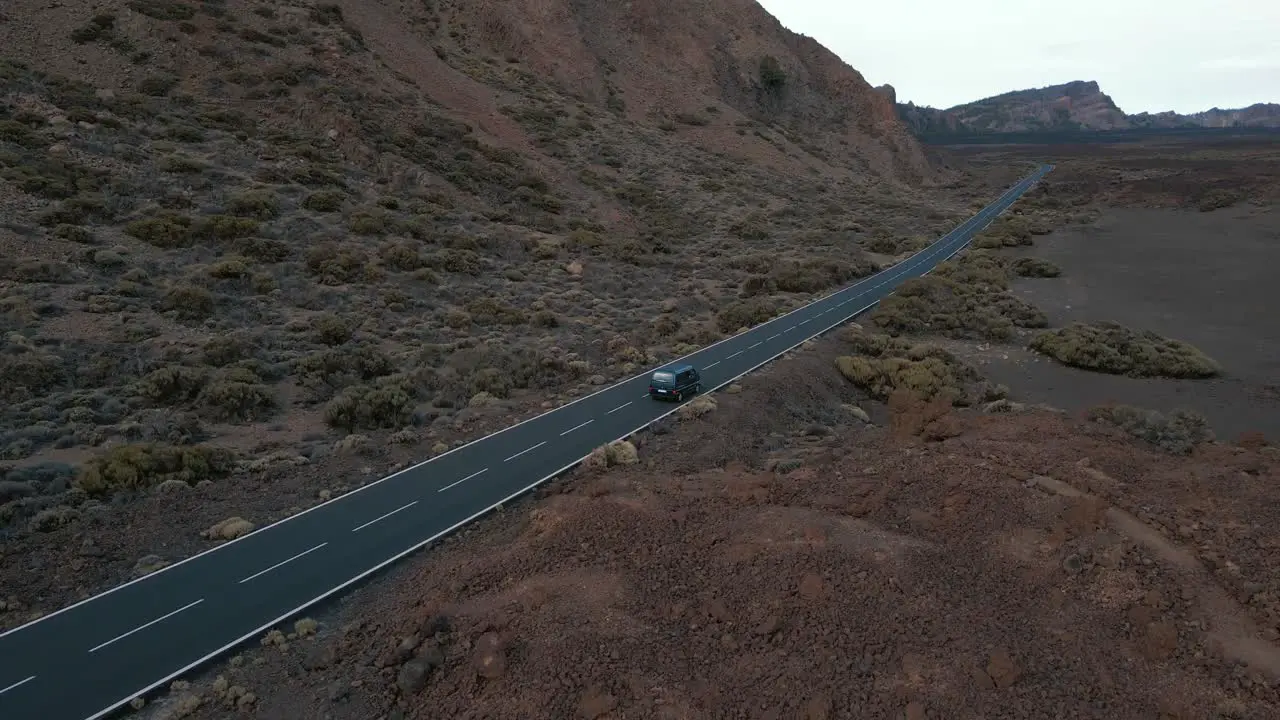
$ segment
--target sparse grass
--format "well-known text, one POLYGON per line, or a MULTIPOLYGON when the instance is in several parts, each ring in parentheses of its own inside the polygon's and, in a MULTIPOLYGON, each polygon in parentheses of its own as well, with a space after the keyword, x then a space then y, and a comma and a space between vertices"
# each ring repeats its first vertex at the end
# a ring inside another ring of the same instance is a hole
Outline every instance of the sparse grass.
POLYGON ((1173 454, 1189 454, 1196 445, 1213 439, 1214 435, 1208 425, 1208 421, 1201 415, 1189 410, 1177 409, 1166 415, 1154 410, 1125 405, 1108 405, 1091 408, 1088 413, 1089 420, 1111 424, 1123 430, 1133 437, 1140 439, 1173 454))
POLYGON ((1184 342, 1164 337, 1152 332, 1134 330, 1114 322, 1102 322, 1093 324, 1074 323, 1066 327, 1040 333, 1030 342, 1030 348, 1067 365, 1097 372, 1138 377, 1207 378, 1221 374, 1221 366, 1198 349, 1184 342))

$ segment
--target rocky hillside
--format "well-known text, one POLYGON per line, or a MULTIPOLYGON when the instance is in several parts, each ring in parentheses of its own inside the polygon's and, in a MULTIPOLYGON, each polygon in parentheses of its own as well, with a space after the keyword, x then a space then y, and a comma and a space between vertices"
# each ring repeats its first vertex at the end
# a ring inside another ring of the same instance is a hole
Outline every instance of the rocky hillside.
MULTIPOLYGON (((1169 112, 1126 115, 1096 82, 1075 81, 1065 84, 1012 92, 946 109, 895 103, 902 120, 917 134, 1090 131, 1120 130, 1134 128, 1175 128, 1280 127, 1280 104, 1256 104, 1248 108, 1232 110, 1215 109, 1188 115, 1169 112)), ((893 97, 892 88, 877 88, 888 97, 893 97)))
POLYGON ((1280 103, 1257 103, 1246 108, 1236 109, 1223 109, 1215 108, 1202 112, 1184 115, 1169 111, 1153 114, 1147 112, 1129 116, 1132 127, 1168 128, 1187 127, 1220 128, 1269 128, 1280 127, 1280 103))
POLYGON ((815 41, 788 32, 750 0, 571 2, 567 0, 353 0, 264 4, 239 0, 9 0, 0 19, 0 378, 0 532, 42 532, 74 519, 84 503, 209 480, 393 442, 420 458, 532 408, 553 405, 724 336, 880 267, 896 252, 944 231, 991 196, 949 197, 890 102, 815 41))

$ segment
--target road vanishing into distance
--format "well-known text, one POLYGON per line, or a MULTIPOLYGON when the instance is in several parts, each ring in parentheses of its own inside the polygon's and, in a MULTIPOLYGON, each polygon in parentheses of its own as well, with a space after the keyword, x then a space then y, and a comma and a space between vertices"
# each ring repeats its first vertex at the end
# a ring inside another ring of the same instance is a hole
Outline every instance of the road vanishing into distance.
MULTIPOLYGON (((0 634, 0 720, 90 720, 107 716, 131 701, 301 615, 303 611, 570 468, 600 445, 628 436, 680 407, 646 396, 650 371, 519 423, 200 554, 0 634)), ((1046 164, 1005 192, 999 199, 923 250, 896 265, 780 317, 679 359, 700 368, 705 392, 711 392, 874 306, 903 282, 925 274, 958 251, 1052 169, 1046 164)))

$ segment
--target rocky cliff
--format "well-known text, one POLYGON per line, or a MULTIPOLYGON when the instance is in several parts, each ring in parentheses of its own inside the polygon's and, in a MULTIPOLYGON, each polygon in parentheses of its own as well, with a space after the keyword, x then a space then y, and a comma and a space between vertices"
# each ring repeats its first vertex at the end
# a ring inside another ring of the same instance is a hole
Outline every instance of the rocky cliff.
POLYGON ((1185 116, 1174 112, 1125 114, 1095 81, 1075 81, 1065 84, 1011 92, 946 109, 918 106, 913 103, 897 104, 899 117, 917 134, 1091 131, 1120 130, 1132 128, 1165 128, 1280 127, 1280 104, 1258 104, 1242 109, 1222 110, 1218 108, 1185 116))

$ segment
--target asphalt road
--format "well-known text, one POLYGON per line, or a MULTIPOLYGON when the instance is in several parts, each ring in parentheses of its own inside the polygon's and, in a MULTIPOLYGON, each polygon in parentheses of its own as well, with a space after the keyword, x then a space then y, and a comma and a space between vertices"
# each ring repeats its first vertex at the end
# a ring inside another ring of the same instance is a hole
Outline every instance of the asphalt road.
MULTIPOLYGON (((309 606, 336 593, 576 464, 596 447, 628 435, 680 406, 646 397, 648 372, 520 423, 238 539, 0 635, 0 717, 4 720, 79 720, 97 718, 297 616, 309 606)), ((679 359, 699 367, 707 393, 761 366, 799 344, 867 310, 908 278, 922 275, 957 252, 1053 167, 1042 166, 968 221, 903 262, 790 313, 679 359)))

